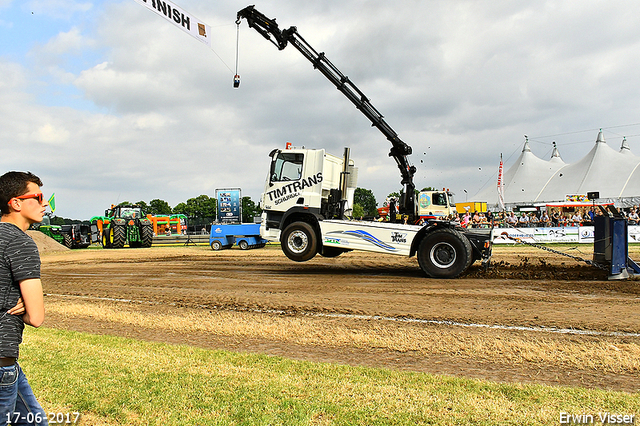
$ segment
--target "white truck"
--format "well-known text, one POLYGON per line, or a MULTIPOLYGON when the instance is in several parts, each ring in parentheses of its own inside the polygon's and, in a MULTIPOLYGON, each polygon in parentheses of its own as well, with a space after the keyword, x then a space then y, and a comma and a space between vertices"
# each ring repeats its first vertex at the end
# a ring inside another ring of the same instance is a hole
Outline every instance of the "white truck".
POLYGON ((491 229, 464 229, 447 220, 428 220, 424 225, 414 225, 418 218, 415 186, 412 180, 417 168, 409 163, 407 156, 412 153, 411 147, 402 141, 364 94, 321 53, 316 52, 297 32, 296 26, 280 31, 274 19, 270 19, 251 6, 238 11, 236 25, 240 24, 243 17, 248 24, 281 50, 290 43, 302 54, 351 101, 392 144, 389 155, 396 161, 401 174, 404 187, 398 205, 398 212, 408 218, 408 224, 396 223, 393 214, 391 222, 362 221, 350 220, 357 179, 357 170, 347 148, 342 158, 327 153, 322 149, 295 148, 272 151, 269 173, 261 199, 261 206, 263 210, 260 232, 262 237, 271 241, 280 241, 284 254, 292 260, 300 262, 309 260, 317 254, 327 257, 334 257, 351 249, 410 256, 417 255, 418 263, 427 276, 438 278, 454 278, 465 272, 476 259, 487 265, 491 256, 491 229))

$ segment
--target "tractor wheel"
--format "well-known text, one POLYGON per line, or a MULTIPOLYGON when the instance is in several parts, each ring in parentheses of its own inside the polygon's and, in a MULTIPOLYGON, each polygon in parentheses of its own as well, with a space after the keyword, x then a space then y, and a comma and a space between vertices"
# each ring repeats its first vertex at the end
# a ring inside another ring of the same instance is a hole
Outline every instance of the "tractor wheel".
POLYGON ((102 232, 102 239, 101 241, 103 248, 112 248, 112 242, 110 238, 110 229, 104 229, 102 232))
POLYGON ((126 226, 112 225, 110 228, 110 239, 112 243, 112 248, 123 248, 125 244, 126 240, 126 226))
POLYGON ((239 245, 240 249, 245 250, 249 249, 249 245, 247 241, 245 240, 241 240, 238 244, 238 247, 239 245))
POLYGON ((293 261, 301 262, 309 260, 314 257, 317 252, 317 238, 315 232, 309 223, 301 222, 295 222, 286 227, 284 231, 281 235, 281 247, 286 256, 293 261))
POLYGON ((419 245, 417 256, 420 267, 428 276, 435 278, 455 278, 464 272, 470 265, 472 261, 472 249, 471 244, 465 236, 459 232, 448 228, 442 228, 426 235, 422 240, 419 245))
POLYGON ((141 246, 147 248, 152 246, 153 238, 153 229, 152 225, 142 225, 141 228, 141 246))
POLYGON ((217 251, 222 250, 223 247, 221 242, 217 240, 214 240, 211 244, 211 246, 212 250, 217 251))
POLYGON ((63 242, 64 246, 70 249, 74 248, 73 247, 73 241, 70 235, 66 234, 63 234, 63 242))

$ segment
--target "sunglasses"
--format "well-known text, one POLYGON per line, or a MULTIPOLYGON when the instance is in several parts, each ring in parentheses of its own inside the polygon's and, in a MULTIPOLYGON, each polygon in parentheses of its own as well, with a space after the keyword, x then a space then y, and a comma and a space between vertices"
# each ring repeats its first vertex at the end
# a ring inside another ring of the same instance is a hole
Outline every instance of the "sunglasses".
POLYGON ((32 199, 36 199, 41 205, 43 202, 43 193, 39 192, 40 193, 29 194, 16 197, 13 197, 21 200, 32 199))

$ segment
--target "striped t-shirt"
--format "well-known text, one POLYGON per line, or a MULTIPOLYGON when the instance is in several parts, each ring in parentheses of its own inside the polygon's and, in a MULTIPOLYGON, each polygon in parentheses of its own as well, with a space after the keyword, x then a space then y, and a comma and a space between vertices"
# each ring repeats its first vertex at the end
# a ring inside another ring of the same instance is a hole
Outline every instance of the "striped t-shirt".
POLYGON ((7 222, 0 222, 0 357, 13 357, 18 358, 20 344, 24 327, 22 316, 6 314, 8 310, 15 306, 21 294, 19 285, 20 281, 27 279, 40 278, 40 259, 37 247, 33 239, 15 225, 7 222))

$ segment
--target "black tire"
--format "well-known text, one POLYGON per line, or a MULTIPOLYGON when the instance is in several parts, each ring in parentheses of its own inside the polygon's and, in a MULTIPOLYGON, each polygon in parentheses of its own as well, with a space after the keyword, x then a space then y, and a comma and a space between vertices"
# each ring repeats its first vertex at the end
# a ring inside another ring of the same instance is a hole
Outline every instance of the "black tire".
POLYGON ((64 246, 70 249, 74 248, 73 247, 73 241, 70 235, 66 234, 63 234, 63 242, 64 246))
POLYGON ((282 250, 289 259, 297 262, 301 262, 309 260, 315 256, 317 252, 317 238, 314 230, 311 225, 305 222, 294 222, 287 226, 281 235, 281 246, 282 250))
POLYGON ((111 248, 112 246, 111 241, 109 237, 110 234, 109 229, 104 229, 102 232, 102 237, 101 241, 103 248, 111 248))
POLYGON ((241 240, 238 244, 238 245, 241 250, 245 250, 249 249, 249 245, 247 241, 245 240, 241 240))
POLYGON ((152 225, 141 225, 141 246, 145 248, 151 247, 152 246, 153 238, 153 229, 152 225))
POLYGON ((112 225, 110 228, 110 237, 113 248, 123 248, 125 244, 126 240, 126 226, 112 225))
POLYGON ((336 257, 348 251, 348 250, 343 249, 330 246, 323 246, 321 254, 323 257, 332 258, 336 257))
POLYGON ((217 240, 214 240, 211 244, 211 246, 212 250, 217 251, 222 250, 223 248, 223 246, 221 242, 217 240))
POLYGON ((422 240, 419 245, 417 256, 420 267, 428 276, 435 278, 455 278, 464 272, 471 264, 473 259, 472 248, 471 244, 465 236, 459 232, 455 230, 447 228, 442 228, 427 234, 422 240))

